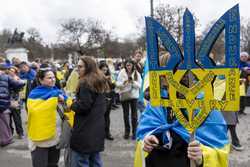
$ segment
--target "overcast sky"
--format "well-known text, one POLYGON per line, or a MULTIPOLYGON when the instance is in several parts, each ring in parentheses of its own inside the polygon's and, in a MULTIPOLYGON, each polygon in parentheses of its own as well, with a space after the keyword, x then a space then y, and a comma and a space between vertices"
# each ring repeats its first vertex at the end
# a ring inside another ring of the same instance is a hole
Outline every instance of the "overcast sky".
MULTIPOLYGON (((38 29, 46 43, 56 42, 57 38, 57 31, 59 27, 59 23, 64 19, 71 18, 86 18, 91 17, 100 20, 105 24, 105 28, 109 29, 116 33, 120 37, 125 37, 137 33, 138 18, 150 15, 150 0, 0 0, 1 4, 0 15, 0 30, 7 28, 14 30, 15 26, 21 31, 26 31, 29 27, 34 27, 38 29)), ((230 8, 239 2, 241 15, 245 18, 250 18, 250 14, 249 10, 250 6, 250 0, 154 0, 154 5, 156 6, 161 3, 166 3, 166 2, 172 6, 180 5, 188 8, 195 13, 199 20, 202 28, 211 21, 217 19, 230 8)))

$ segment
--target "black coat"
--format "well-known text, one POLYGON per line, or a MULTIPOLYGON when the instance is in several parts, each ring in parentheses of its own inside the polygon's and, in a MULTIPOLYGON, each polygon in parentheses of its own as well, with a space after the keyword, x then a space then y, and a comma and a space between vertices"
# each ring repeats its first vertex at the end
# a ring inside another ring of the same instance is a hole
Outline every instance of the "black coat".
MULTIPOLYGON (((167 149, 162 146, 162 134, 160 134, 156 135, 156 136, 160 142, 160 147, 157 148, 152 150, 152 151, 146 158, 146 167, 190 167, 190 161, 187 155, 187 151, 188 145, 178 134, 173 131, 170 131, 171 136, 173 141, 171 149, 167 149)), ((196 167, 201 167, 204 165, 202 164, 202 165, 196 167)))
POLYGON ((104 114, 106 109, 106 105, 105 98, 103 94, 93 92, 88 88, 82 84, 80 87, 78 94, 77 92, 77 97, 76 101, 72 105, 72 109, 75 113, 73 131, 72 129, 72 134, 70 146, 74 151, 85 154, 86 153, 92 153, 99 152, 104 150, 105 130, 104 128, 105 126, 104 114))
MULTIPOLYGON (((170 167, 187 167, 191 166, 189 164, 190 162, 187 156, 187 149, 188 145, 179 135, 172 131, 170 131, 173 139, 172 147, 169 150, 163 147, 162 146, 156 149, 152 149, 154 150, 147 156, 146 161, 146 167, 165 167, 166 165, 170 167)), ((162 137, 161 135, 157 135, 159 136, 155 136, 159 139, 160 143, 161 146, 162 144, 162 140, 161 142, 162 137)))

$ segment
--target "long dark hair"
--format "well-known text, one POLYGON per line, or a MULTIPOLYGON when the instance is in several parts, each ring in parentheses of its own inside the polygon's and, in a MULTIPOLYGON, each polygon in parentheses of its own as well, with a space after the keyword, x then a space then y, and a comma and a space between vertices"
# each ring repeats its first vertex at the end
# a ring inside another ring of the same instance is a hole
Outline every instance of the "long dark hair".
POLYGON ((104 75, 99 69, 97 66, 96 62, 91 58, 86 56, 84 56, 80 57, 80 59, 84 64, 85 68, 83 76, 80 76, 79 83, 76 92, 79 92, 80 85, 83 84, 93 91, 99 93, 103 93, 107 87, 107 84, 106 84, 104 75))
POLYGON ((128 74, 128 71, 126 65, 128 63, 132 64, 132 74, 134 71, 134 80, 137 81, 138 79, 137 69, 136 69, 134 61, 131 59, 127 59, 124 63, 124 67, 127 74, 128 74))
POLYGON ((110 76, 111 74, 110 70, 108 66, 105 62, 101 62, 99 65, 99 69, 102 70, 103 67, 106 67, 108 69, 106 73, 103 75, 110 76))

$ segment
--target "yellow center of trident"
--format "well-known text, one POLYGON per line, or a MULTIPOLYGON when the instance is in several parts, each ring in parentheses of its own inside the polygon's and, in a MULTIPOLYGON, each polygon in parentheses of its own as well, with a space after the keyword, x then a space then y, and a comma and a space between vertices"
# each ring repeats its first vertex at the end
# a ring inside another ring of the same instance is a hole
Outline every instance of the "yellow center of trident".
POLYGON ((197 77, 199 81, 195 83, 192 87, 188 88, 180 83, 180 82, 187 70, 178 70, 174 75, 172 71, 167 70, 163 71, 152 71, 149 73, 150 81, 150 92, 152 92, 150 95, 151 102, 153 106, 163 106, 172 108, 174 112, 176 117, 183 126, 191 133, 200 126, 207 116, 212 110, 237 111, 239 104, 239 69, 212 69, 208 70, 198 69, 194 69, 190 71, 197 77), (168 90, 169 98, 165 99, 161 98, 160 78, 165 77, 168 84, 168 90), (222 84, 214 86, 219 81, 218 77, 215 81, 213 85, 213 82, 216 75, 221 75, 225 76, 226 80, 222 81, 222 84), (224 91, 220 93, 223 94, 228 91, 223 101, 221 98, 221 95, 213 92, 218 91, 224 91), (185 108, 187 112, 188 118, 187 120, 181 110, 181 108, 185 108), (186 97, 182 99, 177 98, 177 91, 186 97), (202 97, 198 97, 198 95, 202 95, 202 97), (193 113, 196 111, 198 113, 193 113))

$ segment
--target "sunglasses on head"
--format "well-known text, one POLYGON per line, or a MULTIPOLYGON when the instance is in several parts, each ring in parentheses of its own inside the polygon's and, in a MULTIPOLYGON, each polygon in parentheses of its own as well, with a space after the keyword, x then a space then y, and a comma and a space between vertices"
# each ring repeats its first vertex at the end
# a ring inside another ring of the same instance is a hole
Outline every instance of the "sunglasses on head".
POLYGON ((44 68, 40 68, 39 71, 52 71, 52 68, 48 67, 44 68))

